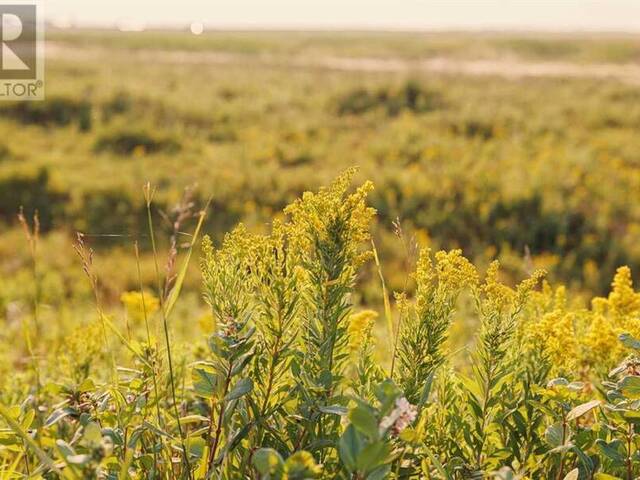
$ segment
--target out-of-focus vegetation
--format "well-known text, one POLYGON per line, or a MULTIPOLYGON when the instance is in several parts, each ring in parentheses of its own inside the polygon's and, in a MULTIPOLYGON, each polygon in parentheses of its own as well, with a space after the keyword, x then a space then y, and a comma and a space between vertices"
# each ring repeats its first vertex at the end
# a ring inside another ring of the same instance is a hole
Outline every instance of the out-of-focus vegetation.
MULTIPOLYGON (((203 223, 203 211, 182 256, 178 254, 177 235, 193 212, 187 200, 176 210, 165 270, 156 269, 156 289, 139 288, 121 295, 122 312, 106 313, 98 287, 100 275, 83 236, 74 245, 95 299, 96 312, 83 321, 80 309, 69 319, 61 307, 52 325, 43 323, 38 287, 32 294, 33 303, 25 312, 14 312, 2 332, 10 348, 0 350, 0 473, 6 478, 83 479, 307 480, 311 479, 394 480, 413 478, 440 480, 495 479, 634 480, 640 472, 640 339, 640 294, 634 288, 628 266, 618 268, 607 297, 594 297, 587 308, 561 286, 555 289, 542 280, 545 272, 537 270, 513 287, 503 283, 499 261, 480 272, 459 250, 433 252, 421 248, 412 274, 416 293, 396 292, 392 310, 381 269, 379 279, 385 299, 385 336, 376 341, 376 311, 356 307, 362 266, 380 261, 369 231, 376 212, 367 203, 371 182, 352 188, 352 168, 316 193, 307 192, 284 210, 285 220, 275 220, 266 234, 252 234, 242 224, 227 234, 218 248, 209 237, 203 237, 200 260, 203 293, 209 311, 196 322, 195 310, 177 310, 185 273, 203 223), (453 326, 471 318, 476 327, 463 348, 456 350, 453 326), (16 345, 14 332, 22 329, 24 343, 16 345)), ((36 279, 38 268, 38 227, 29 228, 21 215, 36 279)), ((150 213, 155 190, 144 188, 145 205, 150 213)), ((148 215, 148 234, 156 239, 152 215, 148 215)), ((155 263, 161 260, 154 241, 155 263)))
MULTIPOLYGON (((136 285, 131 243, 139 240, 142 262, 150 263, 150 245, 140 226, 146 215, 139 188, 148 180, 156 186, 157 226, 171 230, 159 212, 169 212, 187 186, 197 181, 193 199, 199 206, 212 197, 206 228, 216 239, 240 220, 258 232, 284 206, 304 190, 325 183, 347 165, 358 165, 360 178, 371 178, 377 187, 370 200, 379 213, 374 237, 388 268, 390 289, 403 288, 414 238, 435 248, 459 248, 483 265, 496 255, 514 276, 539 265, 575 289, 604 293, 616 266, 640 264, 639 156, 640 88, 626 79, 541 77, 508 78, 509 62, 637 63, 640 44, 635 36, 374 33, 214 32, 197 37, 183 32, 120 33, 101 31, 53 31, 48 34, 47 99, 44 103, 0 103, 0 267, 5 277, 28 277, 28 258, 23 252, 16 214, 22 205, 28 218, 37 208, 42 228, 41 248, 56 254, 43 257, 40 273, 48 285, 43 294, 52 301, 86 295, 76 278, 81 274, 69 242, 82 230, 107 272, 102 289, 112 301, 136 285), (455 75, 420 69, 420 58, 504 60, 505 75, 455 75), (396 230, 403 230, 406 248, 399 247, 396 230)), ((379 302, 380 294, 374 286, 363 291, 364 301, 379 302)), ((11 283, 0 291, 0 298, 16 298, 11 283)), ((196 291, 197 279, 193 271, 187 278, 187 288, 196 291)))

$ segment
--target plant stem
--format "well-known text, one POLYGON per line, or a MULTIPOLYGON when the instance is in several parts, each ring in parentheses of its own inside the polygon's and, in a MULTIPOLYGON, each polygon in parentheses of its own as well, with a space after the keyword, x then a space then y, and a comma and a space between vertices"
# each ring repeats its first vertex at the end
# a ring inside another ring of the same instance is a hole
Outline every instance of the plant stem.
MULTIPOLYGON (((230 385, 231 379, 232 364, 230 363, 228 368, 223 391, 219 415, 216 427, 214 442, 209 452, 207 464, 209 473, 211 471, 215 457, 216 452, 219 445, 219 441, 222 429, 223 418, 225 411, 225 403, 224 399, 228 391, 230 385)), ((213 418, 215 410, 212 399, 211 416, 207 438, 208 441, 211 437, 211 432, 213 424, 213 418)))
MULTIPOLYGON (((563 408, 562 413, 562 440, 561 445, 563 446, 566 442, 567 428, 567 424, 566 415, 563 408)), ((564 462, 564 454, 563 450, 560 454, 559 468, 558 473, 556 477, 557 480, 561 480, 563 478, 564 462)))
POLYGON ((633 480, 632 452, 631 451, 634 432, 634 427, 633 423, 629 422, 628 424, 627 441, 627 458, 626 462, 627 472, 627 480, 633 480))
POLYGON ((150 237, 154 259, 156 277, 160 307, 162 313, 164 336, 167 353, 172 399, 176 421, 181 442, 183 457, 187 471, 188 478, 191 479, 191 470, 186 447, 185 436, 181 424, 176 395, 173 365, 168 327, 167 317, 164 306, 164 302, 162 286, 159 268, 151 210, 151 200, 152 194, 148 185, 145 192, 147 209, 147 217, 150 237))

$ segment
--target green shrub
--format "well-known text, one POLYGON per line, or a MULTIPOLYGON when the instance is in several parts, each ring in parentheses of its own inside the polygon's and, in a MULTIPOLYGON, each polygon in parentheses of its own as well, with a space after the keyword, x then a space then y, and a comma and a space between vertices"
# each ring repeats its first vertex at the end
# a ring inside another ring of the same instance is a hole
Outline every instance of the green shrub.
POLYGON ((110 151, 117 154, 124 155, 130 155, 134 153, 146 154, 147 153, 151 154, 159 152, 166 152, 170 153, 175 152, 180 149, 180 143, 175 139, 168 137, 161 137, 143 130, 123 130, 101 135, 96 141, 93 149, 98 152, 110 151))
POLYGON ((53 228, 55 224, 65 218, 65 209, 68 203, 69 197, 66 193, 58 191, 50 185, 48 169, 40 169, 35 175, 19 174, 0 179, 0 219, 6 223, 16 223, 17 215, 21 208, 24 208, 25 215, 30 219, 36 211, 39 217, 42 230, 47 231, 53 228))
POLYGON ((0 109, 0 115, 18 122, 29 125, 52 126, 65 126, 75 123, 81 131, 87 131, 91 129, 92 123, 92 103, 86 100, 78 100, 65 97, 51 97, 42 102, 16 102, 0 109))
POLYGON ((10 149, 6 145, 2 144, 0 144, 0 162, 10 159, 12 157, 12 153, 10 149))
POLYGON ((379 108, 389 116, 394 116, 405 110, 418 113, 429 112, 443 107, 443 101, 441 95, 437 92, 426 89, 420 83, 413 81, 408 81, 399 88, 381 88, 375 91, 359 88, 348 93, 337 100, 337 114, 342 115, 360 115, 379 108))

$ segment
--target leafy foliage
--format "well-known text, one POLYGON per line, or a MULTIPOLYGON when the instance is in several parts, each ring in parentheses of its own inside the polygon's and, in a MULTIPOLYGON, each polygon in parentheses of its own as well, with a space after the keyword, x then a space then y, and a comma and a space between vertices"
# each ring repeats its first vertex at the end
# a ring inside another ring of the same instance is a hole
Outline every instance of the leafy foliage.
MULTIPOLYGON (((475 267, 456 250, 434 254, 424 248, 417 261, 415 298, 408 292, 397 293, 389 342, 393 347, 388 360, 380 359, 375 333, 377 313, 355 305, 360 269, 371 259, 370 226, 376 212, 366 202, 371 183, 351 191, 352 169, 316 193, 307 193, 285 210, 285 219, 274 221, 268 234, 255 234, 240 224, 217 247, 208 236, 202 242, 201 270, 204 297, 209 310, 202 322, 206 333, 201 341, 187 331, 192 350, 176 342, 172 326, 190 255, 204 219, 202 213, 178 271, 177 244, 172 244, 163 279, 159 269, 155 293, 140 287, 121 296, 126 311, 122 322, 103 309, 92 252, 81 236, 76 247, 96 297, 97 319, 67 340, 56 372, 34 354, 38 319, 38 296, 34 303, 33 317, 23 323, 29 355, 19 389, 4 378, 0 411, 0 471, 7 478, 39 478, 335 479, 431 478, 632 479, 640 475, 640 341, 636 332, 640 304, 626 267, 618 270, 610 296, 594 300, 591 310, 571 305, 563 288, 537 287, 544 273, 537 271, 513 288, 501 281, 498 262, 491 263, 482 281, 475 267), (462 366, 452 361, 450 332, 467 300, 479 327, 462 366)), ((37 256, 38 222, 31 228, 22 217, 35 260, 37 256)), ((174 228, 177 233, 189 207, 177 210, 174 228)), ((147 185, 145 195, 150 213, 154 191, 147 185)), ((154 238, 152 215, 148 214, 150 237, 154 238)))

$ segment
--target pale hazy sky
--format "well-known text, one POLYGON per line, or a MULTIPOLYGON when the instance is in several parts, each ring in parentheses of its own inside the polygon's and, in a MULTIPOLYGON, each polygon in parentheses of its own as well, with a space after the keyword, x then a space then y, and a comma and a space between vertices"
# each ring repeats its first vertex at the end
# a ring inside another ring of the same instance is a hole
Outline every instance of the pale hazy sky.
POLYGON ((144 23, 148 26, 169 25, 180 26, 195 22, 202 22, 208 27, 297 28, 342 28, 513 29, 577 30, 640 31, 640 0, 181 0, 177 1, 149 0, 44 0, 48 20, 64 23, 112 25, 122 21, 144 23))

